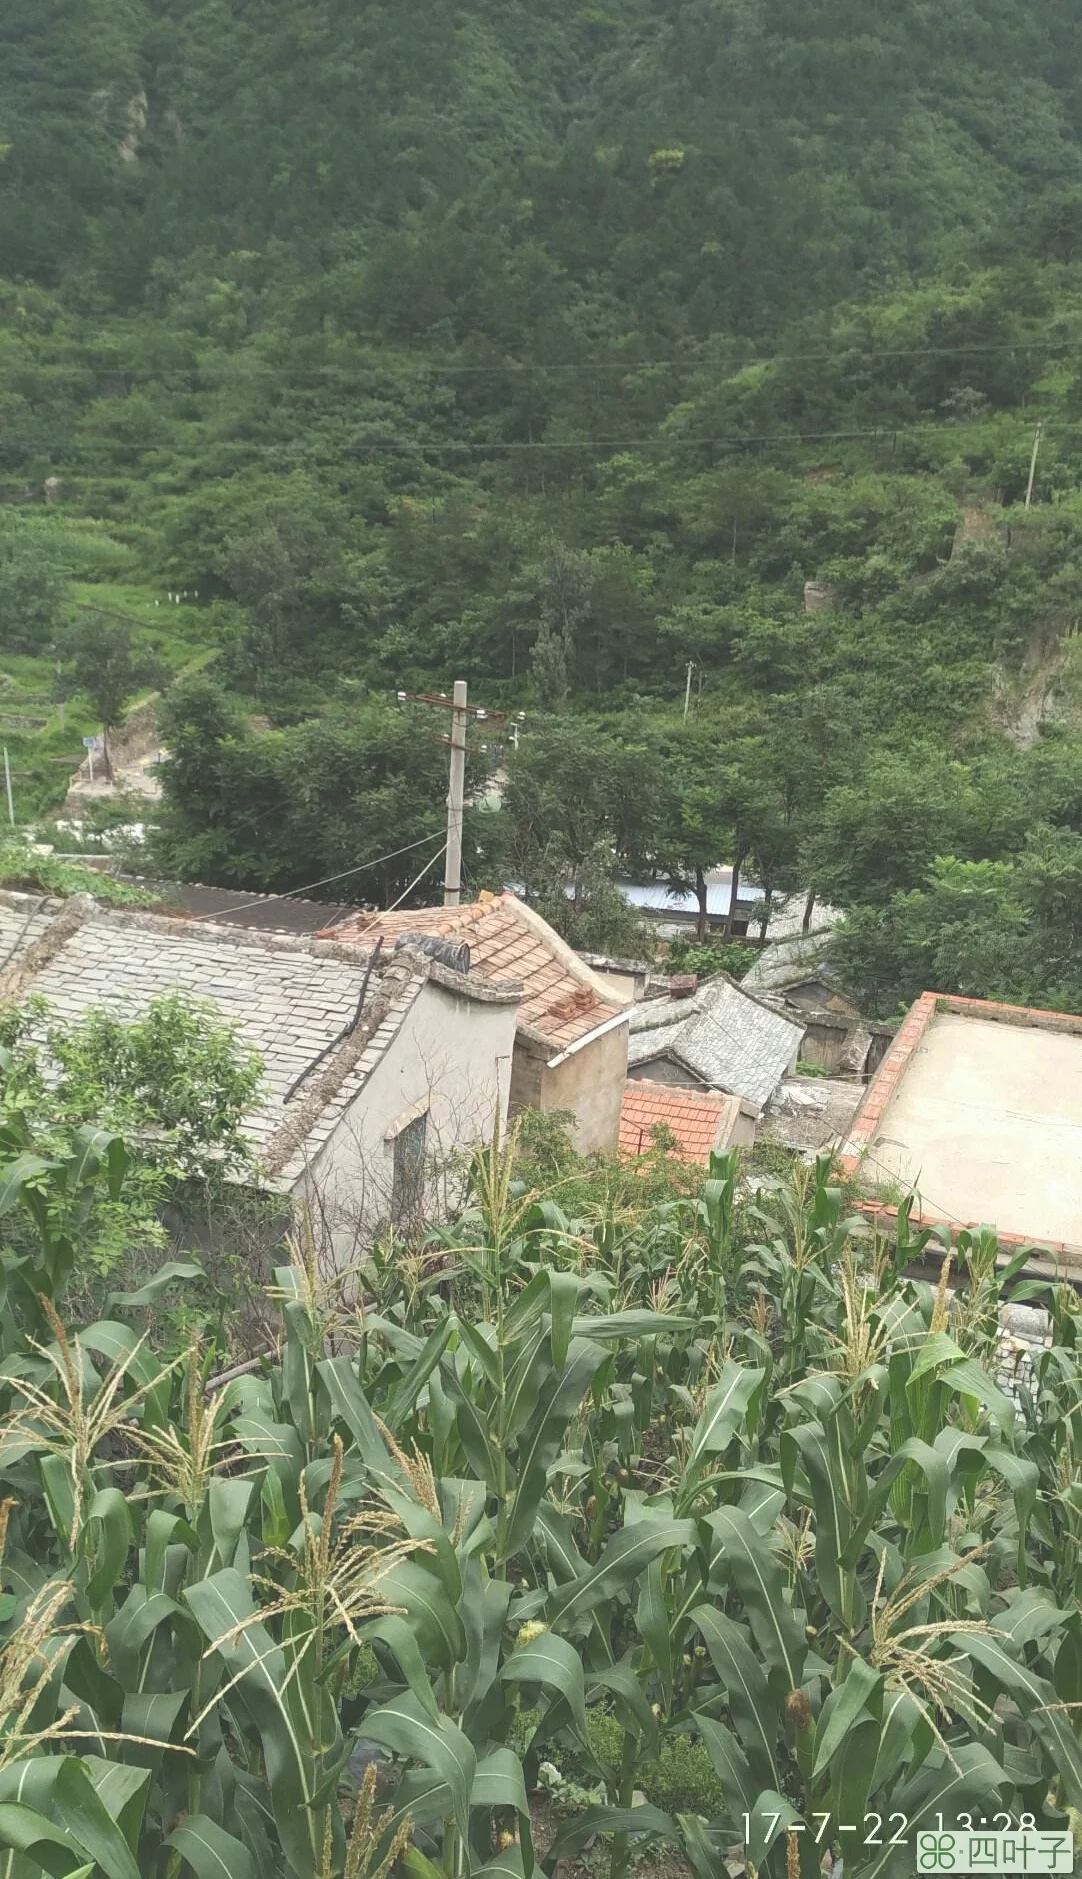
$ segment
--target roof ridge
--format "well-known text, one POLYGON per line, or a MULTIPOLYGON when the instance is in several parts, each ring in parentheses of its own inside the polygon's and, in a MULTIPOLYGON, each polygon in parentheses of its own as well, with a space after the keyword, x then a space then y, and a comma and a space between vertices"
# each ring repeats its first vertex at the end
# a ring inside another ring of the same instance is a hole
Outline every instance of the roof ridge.
POLYGON ((336 936, 358 943, 379 936, 386 926, 397 925, 405 931, 421 934, 427 921, 434 932, 447 932, 474 925, 491 910, 491 902, 478 901, 451 907, 374 910, 318 930, 314 937, 320 940, 336 936))
MULTIPOLYGON (((45 931, 22 952, 18 952, 18 939, 0 976, 0 1002, 13 1003, 28 990, 36 974, 64 948, 69 940, 91 917, 97 906, 90 895, 79 895, 62 904, 59 912, 50 919, 45 931)), ((35 912, 32 908, 23 929, 23 933, 29 930, 35 912)))
POLYGON ((803 1032, 806 1028, 781 1013, 762 996, 746 988, 728 972, 722 970, 715 976, 715 980, 722 980, 747 999, 783 1022, 803 1032))
POLYGON ((541 915, 525 901, 510 890, 506 890, 495 899, 514 913, 519 922, 544 944, 568 974, 594 993, 599 1003, 615 1011, 622 1010, 632 1002, 629 997, 622 996, 603 980, 541 915))
POLYGON ((348 959, 366 959, 369 949, 361 947, 356 939, 350 944, 339 937, 334 940, 310 933, 295 934, 249 927, 224 921, 204 919, 147 909, 106 907, 88 897, 79 897, 90 902, 84 918, 93 918, 114 927, 170 934, 200 943, 224 943, 236 947, 283 954, 306 954, 317 958, 336 955, 348 959))
POLYGON ((639 1088, 649 1091, 663 1092, 667 1100, 687 1101, 693 1104, 711 1107, 724 1106, 728 1093, 712 1089, 694 1089, 649 1078, 628 1078, 628 1094, 639 1088))

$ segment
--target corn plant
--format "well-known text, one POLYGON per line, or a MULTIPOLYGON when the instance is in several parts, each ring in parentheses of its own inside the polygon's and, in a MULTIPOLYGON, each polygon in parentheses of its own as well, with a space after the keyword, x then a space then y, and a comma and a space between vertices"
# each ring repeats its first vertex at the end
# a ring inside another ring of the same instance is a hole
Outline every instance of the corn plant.
POLYGON ((902 1879, 912 1860, 889 1825, 1006 1808, 1051 1825, 1082 1802, 1079 1313, 1073 1294, 1052 1290, 1053 1344, 1009 1393, 993 1375, 996 1248, 987 1235, 961 1247, 972 1297, 906 1280, 898 1254, 848 1219, 827 1163, 758 1203, 742 1200, 735 1161, 712 1168, 700 1204, 669 1204, 641 1220, 569 1221, 551 1200, 518 1191, 506 1149, 486 1158, 465 1218, 438 1243, 438 1285, 384 1268, 343 1309, 324 1295, 303 1242, 274 1279, 280 1349, 218 1389, 205 1349, 156 1354, 147 1332, 161 1288, 193 1268, 173 1265, 83 1328, 65 1322, 66 1226, 86 1195, 124 1176, 120 1151, 88 1140, 79 1166, 17 1148, 0 1188, 23 1229, 6 1253, 0 1405, 0 1879, 49 1873, 111 1879, 386 1879, 396 1861, 415 1879, 529 1879, 602 1834, 612 1879, 623 1879, 634 1846, 674 1843, 701 1879, 729 1872, 737 1844, 760 1873, 815 1873, 827 1847, 860 1879, 902 1879), (710 1819, 637 1802, 643 1768, 686 1737, 708 1753, 725 1801, 710 1819), (531 1796, 542 1761, 573 1759, 606 1797, 563 1825, 541 1861, 534 1849, 531 1796))

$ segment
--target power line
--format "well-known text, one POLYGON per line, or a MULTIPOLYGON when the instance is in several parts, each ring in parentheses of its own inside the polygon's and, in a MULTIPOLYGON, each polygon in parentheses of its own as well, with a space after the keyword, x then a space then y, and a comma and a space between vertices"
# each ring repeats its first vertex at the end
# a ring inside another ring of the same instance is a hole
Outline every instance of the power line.
MULTIPOLYGON (((866 360, 984 356, 1041 351, 1052 357, 1064 357, 1082 348, 1082 333, 1075 339, 1034 338, 958 345, 881 348, 857 340, 841 341, 833 349, 813 352, 781 352, 726 361, 708 356, 637 360, 604 359, 559 361, 499 360, 484 364, 433 359, 423 354, 377 353, 344 363, 332 362, 289 375, 287 384, 301 384, 334 374, 414 368, 445 376, 463 376, 512 372, 539 374, 629 374, 646 371, 675 370, 738 372, 757 365, 775 366, 791 363, 828 363, 856 356, 866 360)), ((169 379, 197 383, 197 373, 169 371, 169 379)), ((134 383, 157 383, 153 374, 130 374, 134 383)), ((252 374, 269 371, 265 361, 260 360, 252 374)))
MULTIPOLYGON (((320 887, 379 866, 385 862, 412 851, 439 837, 431 834, 397 850, 358 864, 340 872, 292 890, 286 890, 278 897, 287 898, 302 896, 320 887)), ((248 908, 265 905, 267 896, 261 895, 246 902, 193 917, 196 922, 221 920, 231 914, 247 910, 248 908)), ((427 865, 433 865, 439 854, 427 865)))
MULTIPOLYGON (((368 451, 462 453, 591 451, 596 452, 651 448, 656 445, 730 448, 747 446, 784 448, 804 442, 888 440, 927 433, 960 435, 991 428, 988 420, 913 423, 902 420, 866 428, 806 431, 680 435, 658 431, 647 437, 546 440, 429 441, 397 438, 373 439, 339 445, 333 455, 325 452, 318 460, 325 463, 338 462, 344 456, 359 456, 368 451)), ((208 456, 217 450, 231 450, 255 457, 305 452, 305 440, 296 438, 273 444, 254 445, 238 439, 198 439, 201 448, 208 456)), ((119 443, 98 445, 108 456, 126 452, 145 456, 160 446, 119 443)), ((993 421, 998 424, 1012 422, 1029 433, 1032 414, 998 414, 993 421)), ((1067 426, 1077 433, 1078 426, 1067 426)))
MULTIPOLYGON (((513 370, 544 372, 630 372, 646 370, 725 369, 740 371, 751 365, 772 365, 793 362, 829 362, 855 354, 871 359, 970 356, 1040 350, 1056 357, 1082 348, 1082 333, 1075 339, 1046 340, 1041 338, 937 347, 932 346, 885 348, 864 345, 859 341, 841 341, 832 350, 815 352, 781 352, 765 355, 753 355, 736 363, 704 357, 633 361, 610 360, 553 362, 533 361, 508 361, 489 364, 469 364, 454 362, 430 362, 422 355, 403 355, 409 363, 422 363, 429 369, 450 375, 513 370)), ((331 364, 315 368, 321 374, 344 368, 331 364)))
POLYGON ((428 861, 399 897, 385 911, 389 913, 394 911, 409 895, 441 857, 446 853, 448 842, 444 841, 437 853, 428 861))
MULTIPOLYGON (((940 432, 948 428, 956 433, 965 427, 941 422, 916 425, 903 422, 866 429, 759 433, 734 433, 711 436, 668 434, 659 431, 646 438, 577 440, 495 440, 487 442, 423 443, 397 439, 375 440, 342 446, 342 454, 359 455, 368 450, 398 452, 414 450, 488 453, 494 451, 557 451, 580 450, 595 451, 640 449, 656 445, 730 447, 749 445, 783 447, 803 442, 830 441, 890 440, 898 437, 931 431, 940 432)), ((1027 418, 1023 423, 1028 434, 1031 420, 1027 418)))

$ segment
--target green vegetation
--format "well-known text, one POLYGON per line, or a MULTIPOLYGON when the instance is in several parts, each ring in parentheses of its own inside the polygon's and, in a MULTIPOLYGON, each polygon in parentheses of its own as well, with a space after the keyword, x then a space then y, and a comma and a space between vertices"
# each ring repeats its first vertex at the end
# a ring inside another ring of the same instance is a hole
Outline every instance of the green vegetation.
MULTIPOLYGON (((168 679, 211 658, 219 731, 202 730, 205 765, 177 764, 156 864, 236 885, 287 886, 344 870, 437 828, 435 714, 401 707, 420 775, 414 790, 386 760, 392 695, 469 680, 478 703, 525 713, 516 754, 494 723, 475 730, 478 766, 508 770, 507 813, 475 829, 465 858, 473 885, 514 877, 578 944, 625 945, 634 934, 608 887, 615 862, 694 888, 722 860, 779 894, 799 887, 861 912, 842 956, 855 985, 889 1011, 909 992, 894 895, 938 895, 936 864, 1004 864, 1011 879, 966 984, 1077 999, 1074 957, 1045 970, 1028 860, 1078 821, 1029 785, 1048 750, 1077 762, 1080 698, 1074 636, 1082 605, 1082 128, 1076 82, 1081 28, 1070 0, 952 0, 932 18, 910 0, 870 18, 855 0, 606 8, 471 0, 450 15, 429 0, 332 12, 325 0, 153 8, 147 0, 101 0, 76 30, 53 8, 19 4, 0 27, 0 308, 0 637, 6 653, 0 710, 23 818, 57 804, 78 738, 116 716, 151 667, 168 679), (343 823, 344 724, 356 717, 379 752, 343 823), (85 648, 66 725, 52 699, 65 645, 85 648), (562 799, 567 778, 596 769, 574 828, 562 799), (298 760, 311 772, 304 805, 282 811, 298 760), (999 944, 1020 910, 1024 945, 1003 964, 999 944)), ((404 892, 413 877, 360 874, 358 893, 404 892)), ((956 983, 948 944, 920 966, 956 983)))
POLYGON ((750 969, 759 955, 758 947, 739 941, 728 942, 720 941, 692 942, 678 938, 670 943, 666 957, 667 968, 674 972, 693 974, 703 980, 724 972, 737 979, 742 978, 750 969))
MULTIPOLYGON (((228 1179, 247 1173, 252 1161, 240 1126, 262 1082, 262 1064, 218 1018, 213 1008, 168 995, 152 1000, 142 1017, 127 1024, 98 1009, 73 1024, 60 1021, 39 997, 0 1012, 0 1133, 7 1155, 15 1155, 9 1205, 22 1196, 31 1234, 62 1229, 67 1239, 65 1266, 80 1303, 100 1305, 109 1285, 133 1286, 161 1271, 169 1238, 164 1222, 168 1209, 190 1222, 223 1204, 228 1179)), ((8 1226, 8 1242, 25 1256, 27 1237, 8 1226)), ((199 1302, 204 1311, 221 1304, 206 1290, 199 1302)))
POLYGON ((1052 1313, 1053 1341, 1006 1393, 996 1352, 998 1305, 1022 1258, 1000 1275, 994 1235, 962 1233, 957 1297, 903 1275, 928 1244, 901 1209, 891 1245, 848 1216, 827 1160, 756 1192, 727 1156, 684 1198, 566 1214, 554 1194, 516 1178, 513 1143, 477 1160, 469 1203, 455 1227, 393 1249, 342 1290, 322 1284, 304 1234, 274 1281, 278 1329, 230 1381, 212 1373, 234 1353, 205 1335, 176 1354, 145 1339, 162 1294, 196 1272, 174 1264, 87 1322, 74 1306, 88 1220, 132 1178, 121 1137, 83 1126, 65 1156, 51 1139, 39 1157, 29 1114, 4 1121, 0 1610, 0 1840, 16 1872, 116 1879, 267 1875, 267 1879, 374 1879, 394 1859, 423 1879, 535 1874, 535 1793, 547 1786, 559 1818, 543 1871, 595 1839, 611 1879, 665 1846, 712 1879, 743 1842, 749 1872, 812 1879, 827 1849, 861 1879, 906 1879, 913 1845, 865 1844, 865 1816, 904 1813, 910 1837, 940 1813, 1008 1809, 1051 1831, 1081 1805, 1078 1468, 1079 1304, 1070 1286, 1035 1286, 1052 1313))
MULTIPOLYGON (((706 935, 706 874, 722 861, 773 896, 811 893, 846 910, 832 965, 877 1014, 925 987, 1082 1005, 1082 25, 1075 2, 784 0, 553 2, 97 0, 7 0, 0 29, 0 717, 21 824, 60 806, 84 740, 162 688, 159 735, 171 753, 148 861, 178 874, 256 889, 326 885, 386 905, 438 887, 446 781, 445 713, 396 694, 472 688, 466 876, 474 887, 514 881, 579 946, 636 953, 644 940, 613 875, 640 870, 699 899, 700 935, 673 963, 733 971, 745 954, 706 935)), ((702 1879, 728 1874, 734 1845, 763 1879, 815 1879, 828 1848, 852 1879, 909 1879, 912 1846, 867 1845, 864 1816, 1020 1813, 1051 1829, 1082 1806, 1081 1313, 1070 1287, 1039 1287, 1054 1336, 1008 1379, 995 1336, 1001 1291, 1032 1296, 987 1233, 959 1235, 956 1297, 905 1275, 930 1248, 901 1197, 895 1240, 876 1239, 831 1177, 770 1146, 698 1172, 656 1148, 633 1167, 577 1162, 555 1117, 477 1159, 462 1217, 441 1231, 378 1244, 361 1274, 321 1276, 306 1221, 264 1307, 251 1304, 272 1223, 228 1197, 259 1070, 204 1014, 171 1001, 132 1026, 5 1016, 0 1101, 0 1849, 5 1879, 388 1879, 534 1879, 533 1795, 546 1780, 559 1818, 544 1871, 596 1840, 611 1879, 661 1846, 702 1879), (165 1262, 165 1225, 201 1202, 214 1254, 165 1262)), ((131 895, 12 836, 0 859, 8 883, 131 895)))
POLYGON ((13 832, 6 837, 0 836, 0 885, 13 890, 36 889, 58 896, 89 894, 105 904, 136 906, 152 904, 153 896, 135 885, 94 869, 76 859, 45 854, 13 832))
MULTIPOLYGON (((279 730, 255 734, 210 678, 197 677, 174 689, 159 711, 160 730, 172 753, 164 778, 165 799, 156 856, 169 874, 260 888, 297 887, 349 871, 351 894, 373 893, 385 904, 400 897, 440 852, 446 823, 447 761, 445 747, 420 737, 406 715, 382 701, 344 698, 325 714, 279 730)), ((494 819, 480 810, 469 814, 467 836, 474 874, 483 863, 485 831, 494 819)))

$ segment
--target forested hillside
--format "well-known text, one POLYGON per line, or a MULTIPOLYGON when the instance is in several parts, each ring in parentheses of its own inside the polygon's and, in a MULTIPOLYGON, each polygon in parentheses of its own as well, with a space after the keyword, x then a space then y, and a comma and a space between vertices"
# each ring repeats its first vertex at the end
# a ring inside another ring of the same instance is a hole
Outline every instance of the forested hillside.
MULTIPOLYGON (((678 879, 725 858, 752 866, 770 888, 810 887, 856 910, 843 946, 847 972, 870 1006, 888 1011, 923 982, 1067 1002, 1082 998, 1081 670, 1073 637, 1082 601, 1082 18, 1072 2, 741 0, 351 4, 314 0, 89 0, 76 17, 51 0, 11 0, 0 26, 0 662, 19 684, 48 686, 54 660, 79 682, 68 639, 95 605, 168 675, 214 657, 211 679, 178 684, 164 714, 174 751, 161 853, 168 865, 240 885, 291 886, 439 830, 443 780, 422 728, 405 729, 393 693, 467 676, 479 700, 527 712, 505 815, 475 821, 474 878, 515 871, 547 905, 568 869, 595 881, 615 855, 678 879), (1037 422, 1042 426, 1030 507, 1025 502, 1037 422), (688 663, 695 710, 681 719, 688 663)), ((58 790, 57 736, 22 728, 21 757, 41 801, 58 790)))

